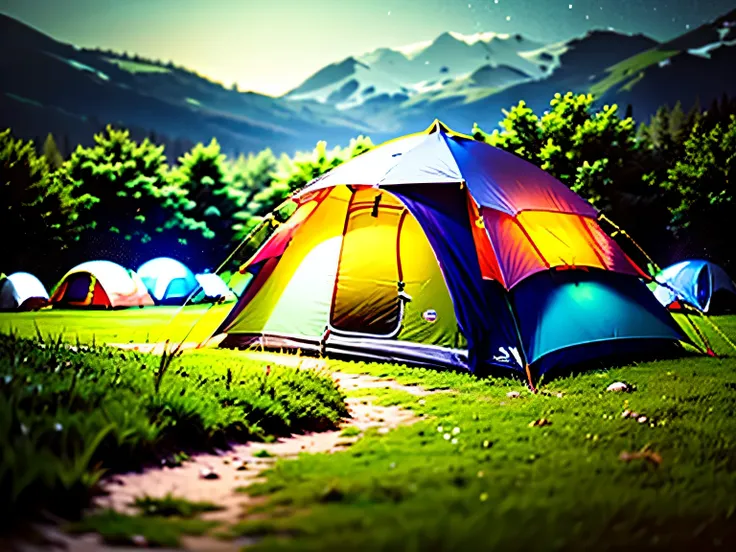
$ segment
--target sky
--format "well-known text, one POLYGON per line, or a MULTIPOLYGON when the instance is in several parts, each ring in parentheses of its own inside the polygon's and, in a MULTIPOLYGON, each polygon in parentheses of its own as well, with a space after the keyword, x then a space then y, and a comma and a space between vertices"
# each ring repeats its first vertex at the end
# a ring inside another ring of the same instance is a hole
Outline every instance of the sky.
POLYGON ((239 89, 274 95, 286 93, 325 65, 381 47, 396 47, 434 38, 447 30, 468 34, 487 31, 517 33, 545 42, 566 40, 594 28, 609 28, 628 33, 643 33, 661 41, 676 36, 736 7, 735 0, 0 0, 0 13, 15 17, 57 39, 84 47, 98 47, 176 63, 227 85, 237 83, 239 89))

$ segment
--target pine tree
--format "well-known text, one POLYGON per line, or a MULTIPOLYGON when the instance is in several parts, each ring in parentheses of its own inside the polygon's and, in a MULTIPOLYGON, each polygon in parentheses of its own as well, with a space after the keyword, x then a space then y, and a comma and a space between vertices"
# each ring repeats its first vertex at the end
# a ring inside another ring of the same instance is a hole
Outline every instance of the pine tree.
POLYGON ((49 166, 52 171, 58 170, 62 165, 64 161, 63 157, 59 150, 52 134, 49 132, 43 145, 43 154, 49 166))

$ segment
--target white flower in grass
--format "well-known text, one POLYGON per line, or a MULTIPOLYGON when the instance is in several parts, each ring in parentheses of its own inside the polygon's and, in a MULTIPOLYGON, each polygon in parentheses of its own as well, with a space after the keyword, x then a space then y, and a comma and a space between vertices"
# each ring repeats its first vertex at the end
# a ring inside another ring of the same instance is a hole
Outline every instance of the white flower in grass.
POLYGON ((453 438, 450 443, 454 445, 458 443, 458 439, 457 438, 453 438))
POLYGON ((57 422, 57 423, 54 424, 54 427, 55 431, 59 432, 62 431, 63 428, 62 424, 57 422))
POLYGON ((443 432, 443 428, 442 426, 438 426, 437 428, 438 432, 442 433, 443 432))
POLYGON ((450 440, 451 436, 450 433, 445 433, 443 436, 444 439, 446 440, 450 440))
POLYGON ((460 428, 458 427, 454 427, 451 434, 456 435, 460 433, 460 428))

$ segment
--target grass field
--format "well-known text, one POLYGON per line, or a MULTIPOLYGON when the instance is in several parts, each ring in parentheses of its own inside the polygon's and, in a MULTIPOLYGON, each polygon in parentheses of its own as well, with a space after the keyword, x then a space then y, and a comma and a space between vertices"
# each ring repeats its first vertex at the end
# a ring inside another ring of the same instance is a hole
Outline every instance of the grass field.
POLYGON ((198 342, 210 337, 233 307, 233 303, 212 306, 206 305, 196 305, 184 307, 148 307, 140 309, 110 310, 58 310, 54 309, 37 312, 11 313, 0 313, 0 333, 9 333, 15 330, 20 336, 31 337, 36 336, 36 326, 43 335, 62 336, 66 342, 75 342, 78 338, 81 343, 91 343, 93 339, 98 343, 145 343, 169 339, 174 342, 180 341, 186 336, 188 341, 198 342))
MULTIPOLYGON (((508 379, 479 379, 469 375, 384 364, 330 362, 332 369, 393 379, 437 391, 422 398, 394 389, 361 389, 350 393, 382 405, 402 405, 421 417, 418 423, 385 433, 367 430, 352 447, 336 454, 304 454, 295 459, 277 461, 263 482, 243 491, 261 497, 241 523, 227 530, 230 536, 245 535, 257 539, 254 550, 594 550, 736 550, 736 359, 732 351, 725 358, 693 357, 635 364, 548 381, 537 396, 525 391, 519 383, 508 379), (629 393, 606 392, 607 385, 620 380, 633 387, 629 393)), ((0 316, 0 331, 12 326, 27 335, 35 335, 34 319, 43 332, 103 340, 137 341, 169 321, 170 310, 144 309, 117 313, 43 313, 0 316)), ((237 365, 240 352, 211 350, 190 353, 181 357, 202 366, 228 362, 237 365)), ((712 319, 732 339, 736 338, 736 316, 712 319)), ((706 325, 702 325, 722 353, 730 351, 706 325)), ((187 323, 200 314, 192 308, 182 315, 187 323)), ((177 332, 188 325, 176 319, 177 332)))

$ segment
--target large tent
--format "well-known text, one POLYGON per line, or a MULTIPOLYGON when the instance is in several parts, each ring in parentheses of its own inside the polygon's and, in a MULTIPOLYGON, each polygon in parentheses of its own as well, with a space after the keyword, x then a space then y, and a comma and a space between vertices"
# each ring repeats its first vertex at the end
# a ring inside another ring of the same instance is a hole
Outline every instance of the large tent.
POLYGON ((736 305, 736 285, 723 268, 713 263, 703 260, 687 260, 672 265, 659 272, 655 277, 656 283, 651 284, 655 295, 661 304, 673 310, 680 310, 684 303, 705 313, 716 313, 734 309, 736 305))
POLYGON ((168 257, 159 257, 150 260, 140 266, 136 271, 155 301, 160 304, 183 304, 187 299, 198 287, 198 283, 193 272, 185 265, 179 261, 168 257))
POLYGON ((359 358, 465 368, 475 371, 483 367, 511 368, 532 380, 549 370, 615 354, 649 354, 678 348, 689 340, 669 312, 660 305, 642 281, 648 277, 598 225, 596 209, 550 175, 519 157, 454 132, 436 120, 426 131, 387 142, 331 170, 291 198, 297 205, 292 217, 279 226, 241 270, 255 275, 219 331, 227 334, 221 346, 237 347, 258 346, 344 354, 359 358))
POLYGON ((0 310, 34 310, 43 307, 48 303, 49 297, 44 285, 34 275, 24 272, 16 272, 8 276, 0 275, 0 310))
POLYGON ((54 306, 65 307, 108 308, 152 306, 154 302, 140 278, 135 272, 110 261, 97 260, 83 263, 68 271, 60 281, 52 293, 50 301, 54 306))

